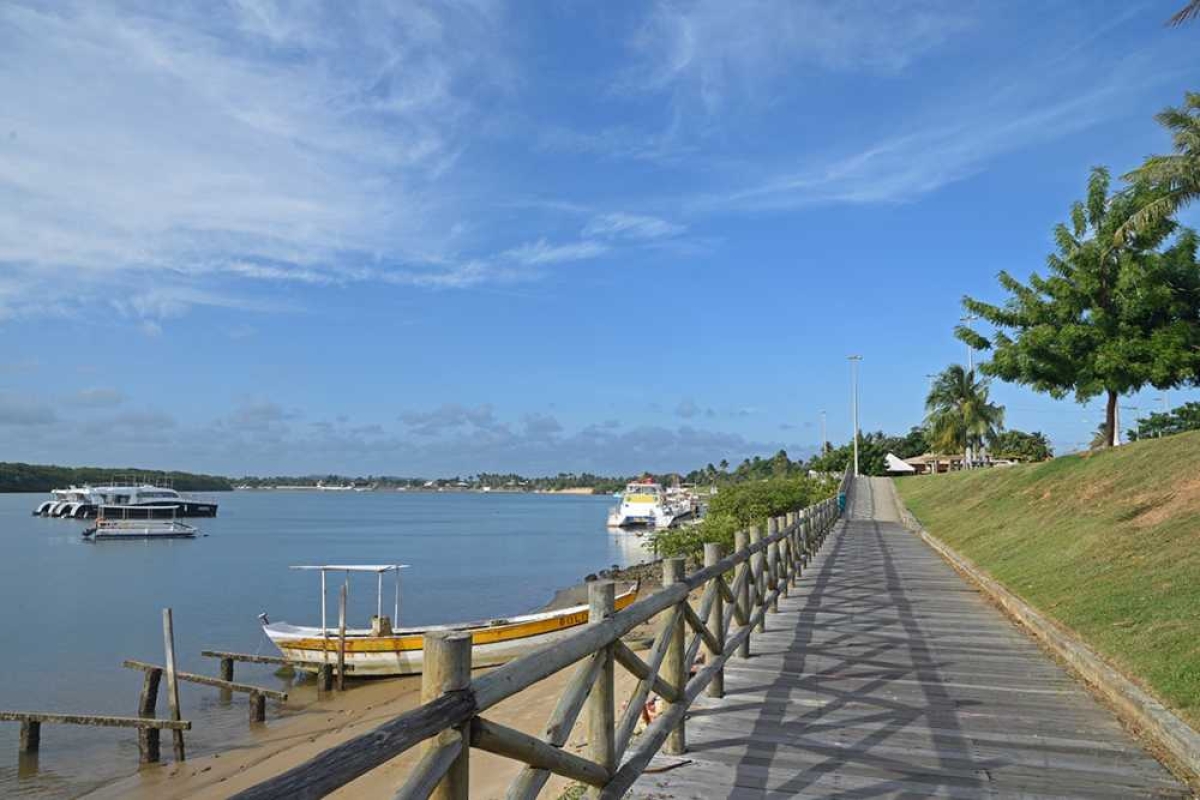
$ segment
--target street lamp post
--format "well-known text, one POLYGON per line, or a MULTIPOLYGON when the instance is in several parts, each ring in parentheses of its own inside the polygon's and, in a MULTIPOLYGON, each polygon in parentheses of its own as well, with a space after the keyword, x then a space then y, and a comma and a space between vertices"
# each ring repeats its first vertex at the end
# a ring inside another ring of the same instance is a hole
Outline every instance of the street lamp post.
POLYGON ((826 430, 826 411, 822 409, 820 413, 821 423, 821 431, 820 452, 823 456, 827 451, 826 447, 828 442, 826 430))
MULTIPOLYGON (((968 362, 968 371, 973 373, 973 348, 968 342, 967 346, 968 362)), ((979 316, 971 314, 960 318, 960 322, 966 325, 978 320, 979 316)))
POLYGON ((857 366, 862 359, 862 355, 852 355, 847 358, 851 362, 852 384, 852 409, 853 431, 853 458, 854 476, 859 477, 859 432, 857 366))

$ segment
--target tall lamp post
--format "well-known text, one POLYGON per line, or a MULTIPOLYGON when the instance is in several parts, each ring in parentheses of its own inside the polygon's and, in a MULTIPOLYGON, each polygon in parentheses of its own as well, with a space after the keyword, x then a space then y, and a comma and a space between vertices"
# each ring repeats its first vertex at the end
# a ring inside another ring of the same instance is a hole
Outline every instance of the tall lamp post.
POLYGON ((821 423, 821 431, 820 454, 823 456, 827 451, 827 441, 828 443, 826 428, 826 411, 822 409, 820 413, 821 423))
POLYGON ((853 458, 854 476, 859 477, 859 429, 858 406, 858 384, 857 380, 858 370, 858 364, 862 359, 862 355, 852 355, 848 357, 851 365, 852 383, 852 406, 853 432, 853 458))
MULTIPOLYGON (((968 342, 967 346, 968 362, 968 371, 973 373, 973 348, 968 342)), ((966 325, 978 320, 979 316, 971 314, 960 318, 960 322, 966 325)))

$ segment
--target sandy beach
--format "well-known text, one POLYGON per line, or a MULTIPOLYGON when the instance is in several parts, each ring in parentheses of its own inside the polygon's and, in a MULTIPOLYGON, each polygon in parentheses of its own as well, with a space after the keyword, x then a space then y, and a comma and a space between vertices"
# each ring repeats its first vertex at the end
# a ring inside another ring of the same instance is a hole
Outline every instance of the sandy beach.
MULTIPOLYGON (((364 733, 419 704, 420 676, 391 679, 350 681, 346 691, 318 698, 313 680, 297 685, 288 700, 288 711, 279 717, 279 708, 270 708, 267 723, 253 732, 251 738, 224 751, 177 764, 169 762, 171 749, 169 735, 163 738, 164 764, 151 766, 85 796, 91 800, 169 800, 175 798, 214 800, 226 797, 294 767, 324 750, 364 733)), ((488 710, 487 718, 538 736, 574 670, 569 668, 488 710)), ((420 748, 415 748, 335 792, 331 798, 391 798, 420 754, 420 748)), ((471 750, 471 797, 501 798, 522 764, 476 750, 471 750)), ((587 596, 585 585, 560 591, 546 608, 570 606, 587 596)), ((619 667, 616 672, 616 695, 620 707, 632 693, 636 680, 619 667)), ((583 751, 581 736, 587 713, 582 714, 567 746, 575 752, 583 751)), ((641 649, 652 632, 648 627, 634 631, 626 640, 636 649, 641 649)), ((543 796, 555 797, 570 783, 553 776, 543 796)), ((643 582, 642 595, 656 587, 643 582)), ((636 571, 644 576, 653 571, 643 567, 636 571)))

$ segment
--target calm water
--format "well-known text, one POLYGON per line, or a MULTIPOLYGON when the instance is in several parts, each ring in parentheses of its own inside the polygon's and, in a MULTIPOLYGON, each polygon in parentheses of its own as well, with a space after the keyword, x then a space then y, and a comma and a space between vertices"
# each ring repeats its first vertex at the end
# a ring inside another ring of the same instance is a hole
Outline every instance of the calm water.
MULTIPOLYGON (((162 664, 161 608, 173 607, 179 669, 216 675, 216 662, 198 656, 203 648, 276 654, 258 627, 257 614, 266 610, 272 619, 319 625, 319 582, 316 574, 289 570, 288 565, 330 563, 403 563, 401 618, 404 625, 512 615, 543 605, 555 591, 601 569, 646 559, 635 536, 605 530, 608 497, 483 494, 243 492, 218 494, 219 517, 194 521, 208 537, 187 541, 85 543, 80 538, 83 522, 29 516, 42 495, 0 494, 0 656, 0 709, 133 715, 142 674, 120 667, 126 657, 162 664)), ((137 768, 136 734, 132 731, 43 725, 41 754, 35 765, 18 763, 16 723, 0 723, 0 796, 72 797, 137 768)), ((188 753, 199 755, 248 737, 244 696, 222 703, 218 690, 182 683, 183 714, 194 722, 188 753)), ((351 578, 349 623, 365 625, 375 604, 374 576, 351 578)), ((269 667, 237 665, 237 679, 266 686, 287 686, 269 667)), ((330 582, 331 621, 336 608, 335 581, 330 582)), ((390 609, 390 587, 385 586, 385 608, 390 609)), ((160 715, 165 714, 165 694, 159 698, 160 715)))

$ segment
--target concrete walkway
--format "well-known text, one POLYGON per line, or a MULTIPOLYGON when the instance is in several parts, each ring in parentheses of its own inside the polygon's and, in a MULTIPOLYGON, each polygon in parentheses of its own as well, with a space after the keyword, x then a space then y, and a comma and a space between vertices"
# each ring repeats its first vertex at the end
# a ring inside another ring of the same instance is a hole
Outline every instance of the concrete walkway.
POLYGON ((682 758, 659 756, 651 767, 665 770, 644 775, 629 796, 641 798, 882 797, 949 797, 1096 798, 1189 797, 1187 790, 1137 744, 1109 712, 917 538, 898 524, 892 484, 886 479, 858 479, 847 522, 839 526, 793 592, 767 620, 767 633, 753 636, 751 659, 732 659, 726 669, 726 698, 699 700, 687 722, 688 754, 682 758))

